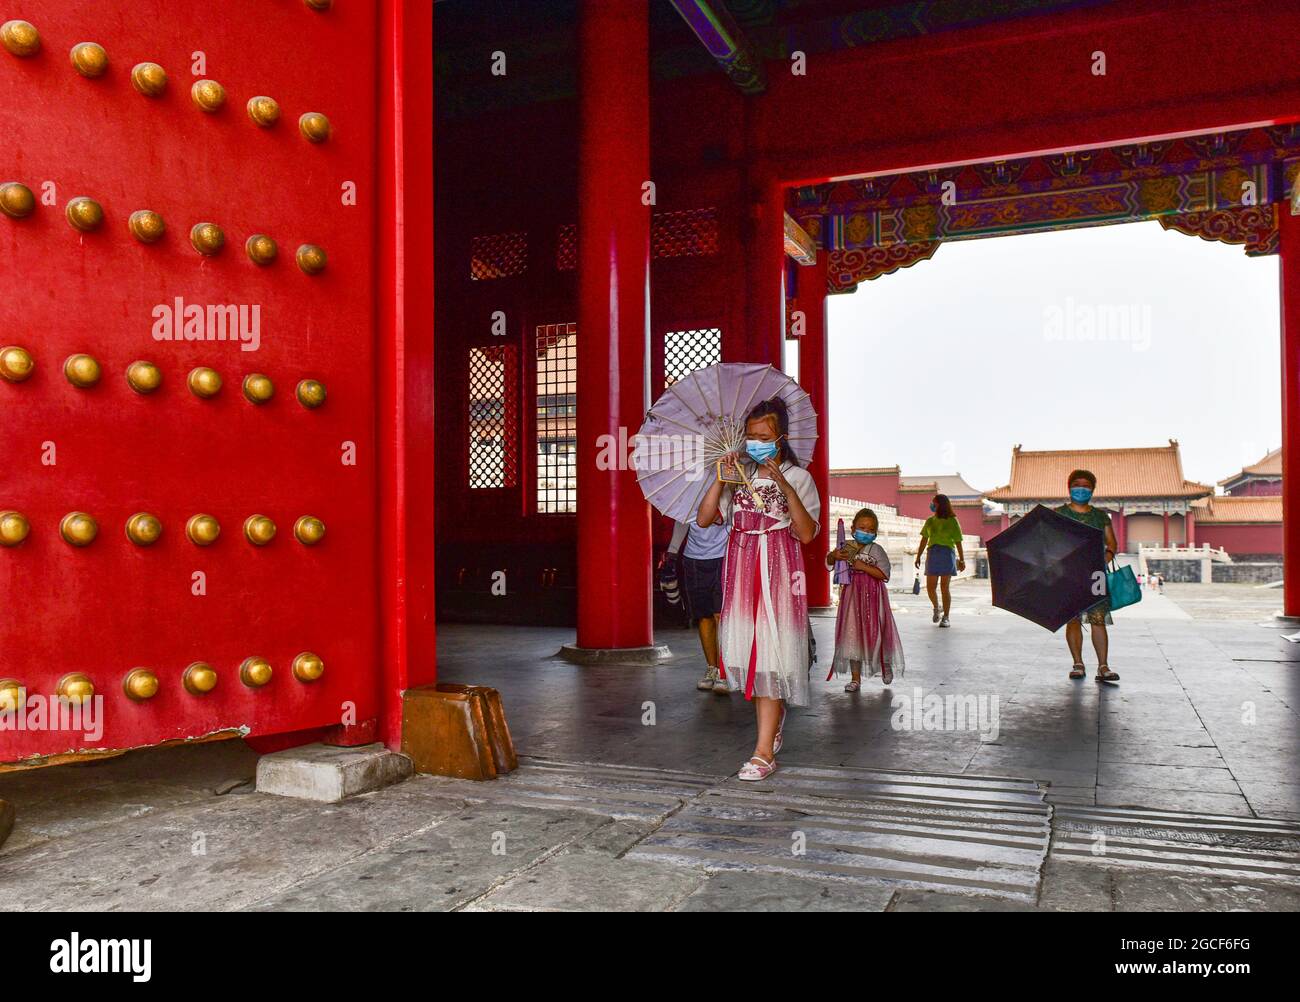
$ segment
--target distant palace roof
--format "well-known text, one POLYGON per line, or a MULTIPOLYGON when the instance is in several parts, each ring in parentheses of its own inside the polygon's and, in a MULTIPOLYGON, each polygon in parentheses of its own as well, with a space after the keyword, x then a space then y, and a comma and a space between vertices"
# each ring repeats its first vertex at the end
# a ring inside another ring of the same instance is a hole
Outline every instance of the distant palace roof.
POLYGON ((1219 481, 1220 486, 1225 486, 1254 478, 1280 478, 1282 474, 1282 464, 1281 451, 1280 447, 1270 452, 1256 463, 1245 467, 1239 472, 1219 481))
POLYGON ((1167 446, 1130 448, 1049 451, 1027 451, 1018 445, 1013 448, 1010 483, 987 494, 994 501, 1027 501, 1062 498, 1067 492, 1066 477, 1076 468, 1088 469, 1098 477, 1096 500, 1138 498, 1193 498, 1211 494, 1214 490, 1211 486, 1187 480, 1183 475, 1178 442, 1172 438, 1167 446))
POLYGON ((903 490, 921 491, 926 490, 944 494, 951 499, 964 498, 979 498, 983 496, 983 492, 967 483, 959 473, 951 475, 915 476, 904 476, 900 478, 900 485, 903 490))
POLYGON ((1282 498, 1278 496, 1213 496, 1194 501, 1191 506, 1196 510, 1196 524, 1282 523, 1282 498))

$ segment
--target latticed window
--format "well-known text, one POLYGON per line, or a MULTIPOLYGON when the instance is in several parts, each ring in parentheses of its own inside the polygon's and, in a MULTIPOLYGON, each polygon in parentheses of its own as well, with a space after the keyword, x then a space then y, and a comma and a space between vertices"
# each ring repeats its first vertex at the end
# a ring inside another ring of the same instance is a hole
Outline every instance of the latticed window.
POLYGON ((722 344, 722 331, 717 328, 666 331, 663 344, 664 368, 664 387, 669 387, 692 371, 721 362, 722 344))
POLYGON ((699 209, 672 211, 655 214, 652 221, 651 236, 652 256, 656 258, 711 255, 719 252, 719 233, 716 207, 699 209))
POLYGON ((522 231, 476 236, 471 239, 471 278, 475 280, 494 279, 523 274, 527 267, 527 233, 522 231))
POLYGON ((577 224, 564 224, 557 229, 556 268, 561 271, 576 270, 578 263, 577 232, 577 224))
POLYGON ((518 473, 517 429, 518 425, 516 348, 512 345, 470 348, 468 358, 469 395, 468 402, 468 486, 472 489, 506 488, 516 486, 518 473))
POLYGON ((540 325, 536 330, 536 385, 537 511, 543 514, 576 512, 576 470, 577 460, 576 323, 540 325))

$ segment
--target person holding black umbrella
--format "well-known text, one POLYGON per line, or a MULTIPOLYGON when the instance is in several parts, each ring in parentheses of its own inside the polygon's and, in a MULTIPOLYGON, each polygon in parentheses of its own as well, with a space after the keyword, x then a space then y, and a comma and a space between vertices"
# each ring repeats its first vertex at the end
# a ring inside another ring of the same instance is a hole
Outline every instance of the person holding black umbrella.
MULTIPOLYGON (((1082 623, 1086 621, 1090 626, 1092 643, 1098 659, 1097 682, 1117 682, 1121 676, 1109 669, 1107 625, 1113 622, 1108 597, 1103 599, 1066 624, 1066 639, 1073 661, 1069 677, 1073 679, 1082 679, 1087 675, 1082 653, 1082 623)), ((1109 515, 1090 504, 1097 485, 1097 477, 1089 470, 1077 469, 1069 473, 1068 482, 1070 501, 1054 509, 1057 513, 1102 531, 1104 535, 1105 558, 1107 562, 1113 560, 1117 549, 1117 544, 1109 515)))

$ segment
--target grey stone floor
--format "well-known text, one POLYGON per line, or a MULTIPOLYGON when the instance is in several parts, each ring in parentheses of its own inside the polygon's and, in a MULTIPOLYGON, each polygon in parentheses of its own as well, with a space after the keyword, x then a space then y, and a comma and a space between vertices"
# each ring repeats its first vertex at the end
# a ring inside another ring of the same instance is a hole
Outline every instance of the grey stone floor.
MULTIPOLYGON (((733 775, 752 747, 752 711, 743 699, 696 692, 700 655, 689 632, 668 633, 675 659, 656 668, 577 668, 554 658, 566 631, 443 626, 439 633, 441 677, 499 687, 524 767, 502 781, 478 784, 424 777, 330 806, 252 793, 254 755, 240 741, 140 752, 98 763, 0 776, 0 796, 18 809, 13 833, 0 851, 0 909, 358 909, 437 910, 630 909, 651 910, 1296 910, 1300 905, 1300 730, 1297 726, 1298 650, 1264 625, 1266 594, 1228 592, 1262 606, 1256 619, 1216 613, 1215 602, 1181 603, 1173 591, 1116 618, 1111 665, 1124 676, 1118 688, 1068 680, 1063 640, 990 608, 983 584, 959 585, 951 630, 933 628, 924 597, 895 596, 909 669, 889 693, 875 680, 853 697, 815 674, 813 704, 790 714, 780 771, 767 784, 739 785, 733 775), (997 735, 908 714, 908 728, 891 725, 892 704, 932 695, 997 700, 997 735)), ((822 659, 829 658, 834 620, 815 621, 822 659)))

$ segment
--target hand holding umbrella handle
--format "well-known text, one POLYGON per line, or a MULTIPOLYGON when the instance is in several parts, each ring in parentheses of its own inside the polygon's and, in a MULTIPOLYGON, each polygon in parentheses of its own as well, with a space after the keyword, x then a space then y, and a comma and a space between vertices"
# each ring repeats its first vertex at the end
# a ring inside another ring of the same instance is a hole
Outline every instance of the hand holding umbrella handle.
POLYGON ((767 512, 761 496, 755 491, 740 462, 733 456, 718 460, 718 479, 725 483, 736 483, 743 484, 750 493, 758 510, 763 513, 767 512), (724 461, 729 461, 740 477, 740 481, 731 480, 722 476, 722 465, 724 461))

